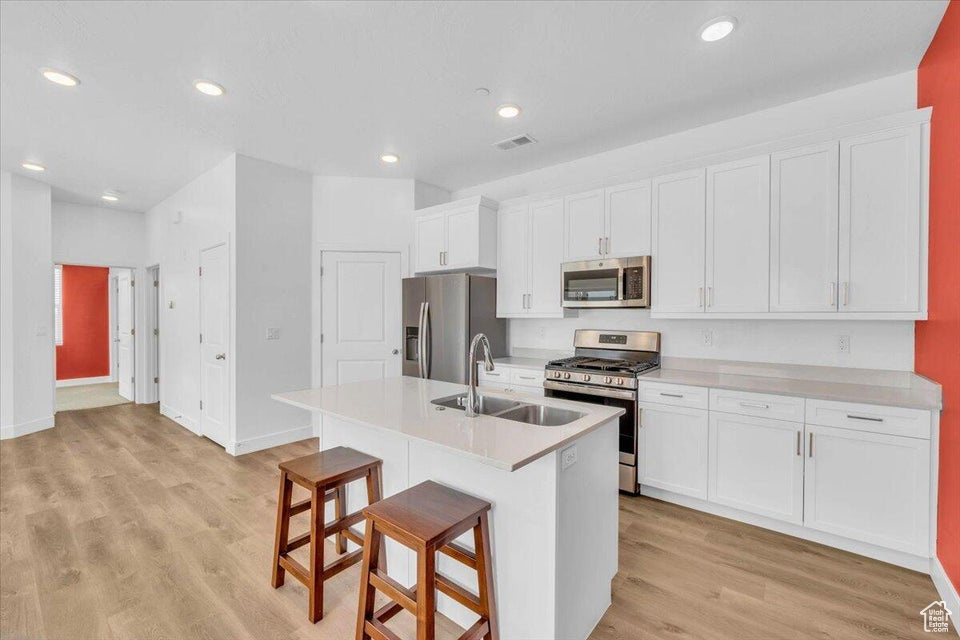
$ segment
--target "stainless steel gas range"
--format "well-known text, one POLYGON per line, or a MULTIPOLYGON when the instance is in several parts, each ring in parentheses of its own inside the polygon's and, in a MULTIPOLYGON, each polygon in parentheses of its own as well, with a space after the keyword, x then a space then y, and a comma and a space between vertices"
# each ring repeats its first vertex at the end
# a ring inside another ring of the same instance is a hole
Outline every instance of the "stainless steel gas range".
POLYGON ((627 412, 620 417, 619 454, 619 490, 633 494, 637 493, 638 430, 640 422, 640 410, 638 404, 638 377, 660 367, 660 334, 656 332, 577 330, 574 338, 575 353, 573 357, 551 361, 545 366, 545 396, 621 407, 627 412))

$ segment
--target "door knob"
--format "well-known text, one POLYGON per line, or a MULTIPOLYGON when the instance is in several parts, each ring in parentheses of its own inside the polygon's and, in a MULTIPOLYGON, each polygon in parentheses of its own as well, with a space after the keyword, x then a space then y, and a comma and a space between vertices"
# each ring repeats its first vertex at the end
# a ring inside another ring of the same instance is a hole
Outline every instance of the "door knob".
POLYGON ((214 357, 218 360, 225 360, 226 356, 225 353, 219 353, 221 354, 218 354, 214 357))
POLYGON ((394 355, 400 354, 399 353, 399 349, 393 349, 391 353, 394 355))

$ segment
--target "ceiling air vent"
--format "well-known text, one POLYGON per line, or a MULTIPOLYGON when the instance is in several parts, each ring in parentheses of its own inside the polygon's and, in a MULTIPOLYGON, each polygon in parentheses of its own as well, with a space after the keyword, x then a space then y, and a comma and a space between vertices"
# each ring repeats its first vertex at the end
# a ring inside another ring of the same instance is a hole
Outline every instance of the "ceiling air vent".
POLYGON ((494 143, 493 146, 505 151, 526 145, 532 144, 537 142, 533 137, 528 134, 525 134, 507 139, 494 143))

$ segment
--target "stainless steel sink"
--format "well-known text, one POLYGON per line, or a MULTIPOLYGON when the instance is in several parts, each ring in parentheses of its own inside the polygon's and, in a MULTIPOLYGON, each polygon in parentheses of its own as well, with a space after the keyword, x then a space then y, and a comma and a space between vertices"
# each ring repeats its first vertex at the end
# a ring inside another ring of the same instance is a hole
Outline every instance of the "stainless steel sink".
MULTIPOLYGON (((553 407, 519 402, 514 400, 489 396, 480 394, 478 398, 480 406, 479 414, 541 426, 563 426, 587 415, 581 412, 553 407)), ((435 399, 431 402, 439 407, 464 410, 467 393, 435 399)))
POLYGON ((576 421, 587 414, 571 410, 541 405, 523 404, 516 408, 497 414, 500 418, 542 426, 561 426, 576 421))

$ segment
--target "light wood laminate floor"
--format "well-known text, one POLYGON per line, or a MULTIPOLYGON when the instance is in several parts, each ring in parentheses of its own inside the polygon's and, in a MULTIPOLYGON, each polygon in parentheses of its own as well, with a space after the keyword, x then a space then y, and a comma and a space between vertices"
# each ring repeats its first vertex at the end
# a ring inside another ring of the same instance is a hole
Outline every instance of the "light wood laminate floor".
MULTIPOLYGON (((278 591, 269 587, 279 461, 316 451, 316 439, 233 458, 220 447, 160 416, 155 406, 127 405, 58 413, 56 428, 0 443, 0 637, 61 640, 107 639, 337 639, 353 637, 359 570, 357 565, 326 584, 326 618, 314 626, 306 620, 306 590, 292 578, 278 591)), ((614 581, 613 604, 592 636, 598 640, 631 639, 924 638, 919 611, 938 596, 927 576, 771 532, 645 498, 621 497, 620 572, 614 581)), ((412 637, 412 617, 401 613, 393 627, 405 637, 412 637)), ((460 630, 442 618, 438 638, 454 638, 460 630)))

